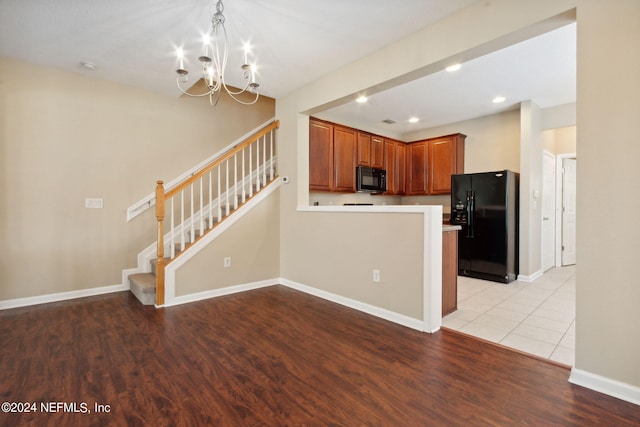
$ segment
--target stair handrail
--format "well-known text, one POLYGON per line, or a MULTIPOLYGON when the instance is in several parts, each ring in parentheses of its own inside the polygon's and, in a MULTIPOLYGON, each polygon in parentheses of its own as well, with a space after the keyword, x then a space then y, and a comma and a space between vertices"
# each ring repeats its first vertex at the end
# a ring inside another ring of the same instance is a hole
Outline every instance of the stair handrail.
POLYGON ((164 194, 165 198, 169 198, 173 196, 183 189, 187 187, 232 156, 271 131, 279 127, 279 120, 276 120, 269 125, 258 131, 230 149, 219 157, 196 172, 189 177, 174 186, 164 194))
MULTIPOLYGON (((165 260, 164 247, 164 229, 165 201, 170 199, 181 191, 193 184, 217 167, 258 140, 279 127, 279 120, 274 120, 273 122, 246 138, 209 163, 204 166, 199 170, 175 185, 170 190, 165 190, 163 181, 159 180, 156 183, 155 197, 157 229, 157 249, 156 253, 157 257, 156 276, 156 306, 164 305, 165 295, 164 283, 165 268, 168 262, 165 260)), ((248 174, 251 176, 251 169, 248 174)), ((240 178, 244 181, 244 176, 240 178)))
MULTIPOLYGON (((169 181, 164 182, 165 188, 171 188, 198 171, 223 154, 234 147, 239 143, 255 133, 256 131, 265 127, 275 121, 275 118, 271 118, 257 126, 207 158, 201 162, 195 165, 169 181)), ((129 222, 155 205, 155 190, 127 208, 126 213, 126 221, 129 222)))

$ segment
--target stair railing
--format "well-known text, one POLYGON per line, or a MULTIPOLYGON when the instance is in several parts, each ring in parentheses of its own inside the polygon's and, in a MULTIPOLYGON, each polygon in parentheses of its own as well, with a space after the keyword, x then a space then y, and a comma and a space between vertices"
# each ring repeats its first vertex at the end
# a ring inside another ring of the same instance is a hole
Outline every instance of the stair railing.
POLYGON ((156 305, 163 305, 165 297, 164 287, 165 277, 165 267, 183 251, 203 237, 227 216, 277 177, 275 132, 280 122, 276 120, 240 143, 169 190, 164 190, 163 181, 157 181, 156 191, 157 247, 156 288, 156 305), (167 216, 170 229, 168 236, 169 242, 165 242, 164 221, 167 216), (165 243, 168 255, 165 259, 165 243))

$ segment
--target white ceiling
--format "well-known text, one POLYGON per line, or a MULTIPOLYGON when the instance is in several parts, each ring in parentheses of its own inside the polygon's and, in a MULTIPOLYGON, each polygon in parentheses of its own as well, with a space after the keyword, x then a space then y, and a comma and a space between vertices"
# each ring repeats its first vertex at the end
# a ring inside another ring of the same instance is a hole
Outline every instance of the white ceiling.
POLYGON ((464 63, 458 72, 441 71, 392 89, 369 96, 366 103, 360 105, 354 101, 321 113, 317 116, 386 135, 400 135, 418 130, 475 118, 519 107, 521 101, 532 100, 542 109, 576 102, 576 24, 574 23, 464 63), (498 95, 507 98, 503 103, 495 104, 491 101, 498 95), (418 118, 419 122, 409 123, 410 116, 418 118), (396 124, 382 123, 387 119, 395 120, 396 124))
MULTIPOLYGON (((10 57, 41 65, 93 76, 177 97, 175 47, 182 46, 192 60, 186 64, 195 76, 196 57, 200 54, 201 35, 208 30, 211 0, 0 0, 0 56, 10 57), (79 66, 83 60, 97 64, 96 71, 88 71, 79 66)), ((227 27, 233 47, 227 70, 239 69, 242 43, 248 40, 253 47, 261 93, 278 98, 336 69, 398 40, 471 4, 476 0, 338 0, 226 0, 224 4, 227 27)), ((437 73, 413 83, 371 96, 367 106, 344 105, 332 113, 345 115, 345 120, 376 122, 388 118, 398 121, 393 133, 401 132, 407 117, 414 114, 423 120, 416 126, 421 128, 482 115, 497 110, 489 100, 499 92, 508 98, 506 106, 531 98, 542 107, 575 102, 575 26, 571 26, 469 62, 456 74, 437 73)), ((242 81, 230 79, 230 83, 240 87, 242 81)))

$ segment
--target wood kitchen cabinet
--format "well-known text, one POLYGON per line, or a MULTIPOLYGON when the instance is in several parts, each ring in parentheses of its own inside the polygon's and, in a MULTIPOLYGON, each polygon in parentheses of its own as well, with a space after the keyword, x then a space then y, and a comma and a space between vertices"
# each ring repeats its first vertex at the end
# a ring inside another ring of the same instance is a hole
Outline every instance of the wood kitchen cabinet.
POLYGON ((464 141, 467 136, 460 134, 453 134, 407 144, 407 172, 406 195, 428 195, 451 194, 451 174, 464 173, 464 141))
POLYGON ((356 166, 357 144, 357 133, 354 129, 338 126, 334 126, 333 149, 333 174, 334 180, 332 190, 340 192, 356 192, 356 166))
POLYGON ((428 169, 429 173, 428 186, 428 193, 433 195, 446 194, 451 194, 451 175, 454 174, 464 173, 464 143, 466 136, 461 134, 454 134, 428 140, 428 169))
POLYGON ((387 195, 432 195, 451 194, 451 174, 464 173, 464 143, 466 136, 458 133, 414 142, 408 144, 322 120, 310 118, 309 143, 309 189, 317 191, 356 192, 355 166, 366 166, 387 170, 387 195))
POLYGON ((333 149, 334 145, 333 140, 334 126, 328 123, 311 119, 309 126, 309 190, 330 191, 333 187, 333 149))
POLYGON ((356 179, 355 174, 357 150, 357 132, 353 129, 311 118, 309 124, 309 190, 321 191, 355 192, 356 186, 356 179))
POLYGON ((379 169, 383 169, 385 165, 385 161, 384 157, 385 151, 385 139, 379 136, 371 135, 371 152, 370 156, 371 162, 371 167, 379 169))
POLYGON ((458 265, 458 231, 443 231, 442 242, 442 316, 449 314, 457 309, 457 287, 458 265))
POLYGON ((428 157, 428 141, 420 141, 408 144, 406 148, 407 152, 406 169, 406 195, 423 195, 428 194, 428 157))
POLYGON ((371 134, 364 132, 359 131, 357 138, 357 166, 371 166, 371 134))
POLYGON ((383 169, 385 166, 385 142, 384 138, 364 132, 358 130, 357 135, 357 166, 366 166, 379 169, 383 169))
POLYGON ((384 168, 387 173, 387 191, 383 194, 392 195, 400 195, 404 194, 405 188, 405 165, 406 143, 389 139, 385 139, 385 157, 384 168))

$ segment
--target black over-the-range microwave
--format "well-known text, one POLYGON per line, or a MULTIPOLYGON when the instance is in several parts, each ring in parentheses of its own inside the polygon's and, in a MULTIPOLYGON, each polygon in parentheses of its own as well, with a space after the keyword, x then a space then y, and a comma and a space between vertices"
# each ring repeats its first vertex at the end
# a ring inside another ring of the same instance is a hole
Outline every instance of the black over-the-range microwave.
POLYGON ((386 191, 386 171, 382 169, 378 169, 365 166, 358 166, 356 169, 356 190, 364 192, 381 193, 386 191))

